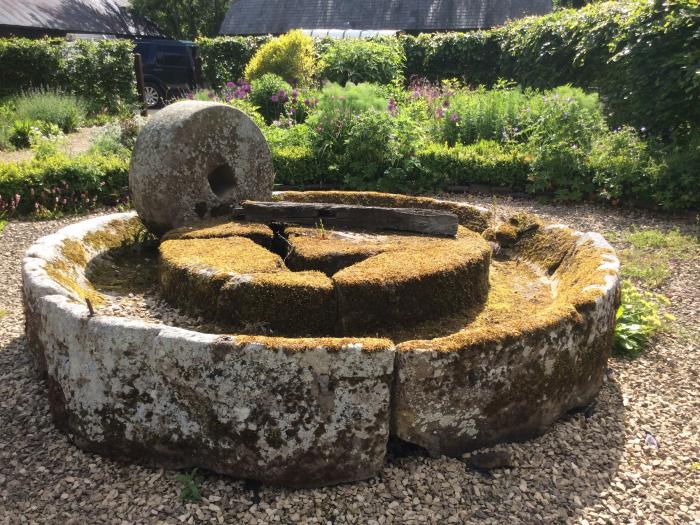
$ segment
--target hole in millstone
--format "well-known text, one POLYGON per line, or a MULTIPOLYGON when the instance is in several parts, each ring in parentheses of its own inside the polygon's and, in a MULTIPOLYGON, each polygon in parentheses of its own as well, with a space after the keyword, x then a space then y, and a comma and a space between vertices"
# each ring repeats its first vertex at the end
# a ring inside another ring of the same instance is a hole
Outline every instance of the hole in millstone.
POLYGON ((222 197, 231 191, 236 185, 235 171, 227 164, 221 164, 209 173, 208 180, 210 186, 214 194, 218 197, 222 197))

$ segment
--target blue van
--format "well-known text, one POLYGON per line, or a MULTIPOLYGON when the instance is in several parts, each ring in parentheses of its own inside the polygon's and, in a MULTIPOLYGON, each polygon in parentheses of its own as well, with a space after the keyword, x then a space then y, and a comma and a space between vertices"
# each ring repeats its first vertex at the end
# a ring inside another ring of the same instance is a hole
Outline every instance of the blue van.
POLYGON ((170 100, 181 97, 197 88, 199 84, 197 61, 197 47, 195 43, 188 41, 157 39, 137 39, 134 52, 141 54, 144 79, 144 94, 148 108, 156 108, 161 107, 170 100))

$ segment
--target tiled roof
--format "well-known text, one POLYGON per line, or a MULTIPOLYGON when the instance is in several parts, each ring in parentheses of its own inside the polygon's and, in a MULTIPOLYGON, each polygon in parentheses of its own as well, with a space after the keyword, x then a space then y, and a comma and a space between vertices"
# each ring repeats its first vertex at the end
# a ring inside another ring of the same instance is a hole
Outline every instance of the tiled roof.
POLYGON ((530 15, 542 15, 552 10, 552 0, 233 0, 221 29, 220 34, 239 35, 272 33, 279 34, 295 28, 310 29, 322 28, 343 29, 388 29, 410 31, 421 31, 462 30, 493 27, 504 23, 508 20, 530 15))
POLYGON ((8 26, 20 28, 32 28, 73 33, 93 33, 126 36, 164 36, 156 26, 145 20, 132 16, 127 9, 127 0, 0 0, 0 26, 8 26))

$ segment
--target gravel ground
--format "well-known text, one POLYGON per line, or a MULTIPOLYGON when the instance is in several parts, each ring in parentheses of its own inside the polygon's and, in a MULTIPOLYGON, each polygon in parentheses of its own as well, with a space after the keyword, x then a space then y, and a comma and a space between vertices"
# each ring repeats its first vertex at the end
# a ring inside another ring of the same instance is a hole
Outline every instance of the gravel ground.
MULTIPOLYGON (((202 479, 203 502, 184 504, 179 501, 180 484, 174 472, 118 463, 76 449, 52 425, 47 409, 45 385, 34 376, 24 340, 20 292, 20 259, 32 241, 76 219, 45 222, 11 222, 0 236, 0 281, 5 285, 0 298, 0 523, 284 523, 360 524, 400 523, 700 523, 700 377, 700 259, 674 263, 673 275, 661 291, 672 299, 671 311, 678 319, 673 329, 658 337, 644 355, 634 361, 611 359, 609 375, 593 411, 569 416, 556 424, 549 433, 529 442, 496 447, 510 453, 513 467, 483 472, 468 468, 462 460, 428 457, 394 450, 377 478, 364 482, 313 490, 295 490, 257 485, 203 472, 202 479), (647 431, 655 437, 659 448, 648 444, 647 431)), ((603 232, 621 231, 634 225, 665 228, 674 227, 697 235, 697 224, 636 211, 620 211, 586 205, 562 206, 498 197, 497 207, 506 211, 527 209, 562 223, 603 232)), ((492 199, 470 198, 490 207, 492 199)))

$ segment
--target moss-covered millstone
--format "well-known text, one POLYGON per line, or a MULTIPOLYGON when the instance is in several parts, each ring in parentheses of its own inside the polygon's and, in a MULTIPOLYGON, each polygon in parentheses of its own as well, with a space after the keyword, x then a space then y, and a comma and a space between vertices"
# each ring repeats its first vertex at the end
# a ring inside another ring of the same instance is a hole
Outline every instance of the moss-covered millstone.
MULTIPOLYGON (((619 263, 612 248, 597 234, 576 232, 523 214, 496 225, 491 217, 484 217, 483 239, 494 247, 486 299, 437 317, 378 328, 376 337, 330 337, 320 329, 333 323, 323 315, 338 301, 332 278, 379 257, 388 258, 395 253, 386 239, 367 232, 340 233, 340 242, 316 243, 311 229, 288 229, 287 243, 299 249, 295 256, 274 253, 279 239, 267 227, 242 223, 213 223, 171 232, 162 243, 167 257, 190 262, 182 267, 183 279, 212 263, 211 254, 176 244, 194 241, 212 242, 247 254, 218 253, 216 261, 226 260, 231 274, 257 276, 253 279, 226 276, 217 293, 226 299, 230 324, 246 312, 300 327, 317 322, 319 337, 236 335, 223 322, 216 333, 205 333, 113 314, 110 304, 114 291, 99 284, 110 280, 104 272, 86 272, 106 251, 139 245, 143 228, 134 213, 101 217, 73 225, 40 240, 29 249, 22 265, 28 341, 39 371, 48 378, 49 402, 55 423, 81 448, 112 456, 180 467, 200 466, 234 476, 297 486, 316 486, 371 477, 382 467, 389 434, 429 449, 434 454, 456 455, 480 447, 541 434, 564 412, 591 403, 602 383, 614 328, 615 311, 619 300, 619 263), (281 296, 300 305, 296 317, 275 318, 283 310, 281 296), (348 235, 362 241, 348 249, 348 235), (94 305, 95 315, 91 315, 86 298, 94 305)), ((474 209, 461 220, 466 227, 479 212, 474 209)), ((361 195, 332 195, 334 199, 362 199, 361 195)), ((395 243, 404 248, 412 236, 401 236, 395 243)), ((424 252, 439 252, 439 242, 424 252)), ((301 199, 314 199, 314 194, 298 194, 301 199)), ((381 271, 391 271, 394 258, 381 271)), ((325 232, 328 241, 337 233, 325 232)), ((168 286, 185 286, 181 280, 168 286)), ((425 247, 434 241, 422 238, 425 247)))
POLYGON ((461 226, 456 238, 447 238, 393 234, 378 235, 370 232, 326 231, 319 228, 289 228, 283 234, 286 238, 285 253, 276 254, 251 240, 253 233, 266 244, 270 244, 260 230, 263 226, 233 222, 167 234, 160 247, 160 280, 163 296, 184 309, 238 327, 265 325, 275 333, 283 335, 370 335, 384 328, 458 313, 486 299, 491 246, 479 235, 461 226))

